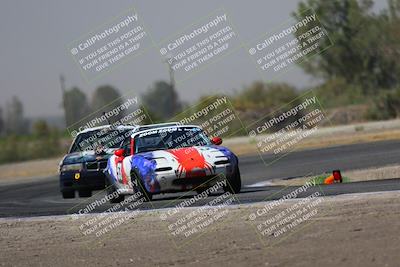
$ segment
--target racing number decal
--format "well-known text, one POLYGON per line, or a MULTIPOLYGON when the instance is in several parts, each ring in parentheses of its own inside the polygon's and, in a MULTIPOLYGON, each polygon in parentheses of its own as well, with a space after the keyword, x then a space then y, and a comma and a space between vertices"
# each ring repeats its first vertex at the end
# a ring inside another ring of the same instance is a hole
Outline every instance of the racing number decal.
POLYGON ((116 177, 117 181, 123 184, 127 184, 127 179, 128 181, 123 165, 123 158, 118 158, 115 160, 116 172, 116 177))
POLYGON ((121 182, 123 181, 122 168, 122 162, 118 162, 116 165, 116 173, 118 181, 121 182))

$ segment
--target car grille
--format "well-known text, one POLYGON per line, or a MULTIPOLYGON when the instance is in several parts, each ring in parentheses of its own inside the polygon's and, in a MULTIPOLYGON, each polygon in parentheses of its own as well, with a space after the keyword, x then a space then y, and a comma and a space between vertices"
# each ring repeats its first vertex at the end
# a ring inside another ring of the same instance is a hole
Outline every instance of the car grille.
POLYGON ((87 172, 88 171, 100 171, 105 169, 107 165, 107 161, 98 161, 94 162, 87 162, 85 163, 87 172))
POLYGON ((172 183, 174 185, 200 185, 207 182, 212 181, 215 176, 205 176, 201 177, 196 177, 178 178, 173 180, 172 183))
POLYGON ((231 162, 228 160, 219 160, 221 161, 217 161, 213 164, 218 165, 223 165, 228 164, 231 162))

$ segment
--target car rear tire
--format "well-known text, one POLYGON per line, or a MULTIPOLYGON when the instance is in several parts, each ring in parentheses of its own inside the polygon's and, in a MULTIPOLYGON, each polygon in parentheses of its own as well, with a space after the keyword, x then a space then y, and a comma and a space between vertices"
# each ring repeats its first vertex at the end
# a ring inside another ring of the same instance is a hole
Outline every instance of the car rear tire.
POLYGON ((233 194, 237 194, 240 192, 241 188, 241 178, 239 168, 237 167, 233 175, 227 178, 227 184, 224 188, 225 193, 226 192, 229 192, 233 194))
POLYGON ((144 200, 147 202, 152 200, 153 194, 147 191, 147 190, 142 181, 142 179, 140 179, 140 177, 137 173, 133 171, 131 174, 132 183, 133 183, 136 192, 141 192, 144 197, 144 200), (137 182, 137 186, 135 186, 135 182, 134 184, 135 179, 137 182))
POLYGON ((92 191, 88 189, 84 189, 82 190, 78 190, 78 193, 79 197, 91 197, 92 195, 92 191))
POLYGON ((73 190, 69 191, 62 191, 62 197, 65 199, 70 199, 75 198, 75 191, 73 190))

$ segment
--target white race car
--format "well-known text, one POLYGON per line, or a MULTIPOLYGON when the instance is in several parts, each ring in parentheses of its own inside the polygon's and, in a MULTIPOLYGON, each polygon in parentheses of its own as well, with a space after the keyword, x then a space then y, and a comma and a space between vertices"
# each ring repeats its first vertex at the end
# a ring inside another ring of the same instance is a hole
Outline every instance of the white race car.
POLYGON ((200 127, 192 125, 180 125, 175 123, 139 126, 133 131, 132 135, 123 142, 122 148, 115 151, 114 155, 109 158, 105 172, 108 179, 107 183, 108 193, 114 196, 109 202, 115 203, 123 201, 125 195, 131 195, 140 192, 145 196, 147 200, 151 200, 154 194, 195 190, 199 192, 218 183, 222 183, 224 191, 238 193, 241 189, 241 180, 237 156, 227 148, 220 146, 222 139, 216 136, 210 140, 200 127))

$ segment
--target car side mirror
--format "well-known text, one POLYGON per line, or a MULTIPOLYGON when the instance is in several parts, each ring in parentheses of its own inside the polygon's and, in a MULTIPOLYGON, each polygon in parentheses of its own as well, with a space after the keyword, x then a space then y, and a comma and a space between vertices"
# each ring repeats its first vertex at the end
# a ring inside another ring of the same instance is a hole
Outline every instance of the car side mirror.
POLYGON ((115 155, 118 157, 123 157, 125 153, 125 150, 123 149, 118 149, 114 152, 114 156, 115 155))
POLYGON ((222 143, 222 138, 220 137, 213 137, 211 140, 212 143, 216 145, 221 145, 222 143))

